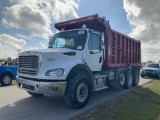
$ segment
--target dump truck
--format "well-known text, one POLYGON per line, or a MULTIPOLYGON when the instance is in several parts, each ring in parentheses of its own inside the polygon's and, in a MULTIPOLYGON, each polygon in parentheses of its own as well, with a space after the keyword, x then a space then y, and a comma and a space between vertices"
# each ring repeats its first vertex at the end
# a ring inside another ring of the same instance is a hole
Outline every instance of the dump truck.
POLYGON ((141 64, 141 42, 114 30, 110 26, 109 21, 106 20, 105 17, 99 17, 98 14, 89 16, 75 19, 55 24, 55 28, 60 31, 57 33, 53 35, 55 36, 49 38, 49 44, 47 49, 40 49, 34 50, 24 51, 19 54, 18 62, 17 85, 20 88, 25 90, 32 96, 37 97, 41 97, 44 95, 60 95, 64 96, 64 100, 68 106, 73 108, 78 109, 82 108, 86 106, 93 92, 97 91, 111 87, 119 89, 128 89, 133 86, 137 86, 139 82, 139 76, 141 64))

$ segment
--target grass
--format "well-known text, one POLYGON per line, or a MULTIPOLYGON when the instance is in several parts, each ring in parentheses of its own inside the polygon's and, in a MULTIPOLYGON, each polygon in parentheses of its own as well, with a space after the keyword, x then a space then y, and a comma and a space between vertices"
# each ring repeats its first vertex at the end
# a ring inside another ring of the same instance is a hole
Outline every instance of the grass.
POLYGON ((159 80, 155 80, 141 87, 138 87, 127 93, 117 98, 112 101, 106 103, 90 111, 83 115, 82 115, 72 119, 75 120, 160 120, 160 82, 159 80))
MULTIPOLYGON (((16 80, 12 80, 11 86, 12 85, 16 84, 16 80)), ((1 83, 0 86, 1 88, 1 83)))
POLYGON ((16 84, 16 80, 12 80, 12 85, 16 84))

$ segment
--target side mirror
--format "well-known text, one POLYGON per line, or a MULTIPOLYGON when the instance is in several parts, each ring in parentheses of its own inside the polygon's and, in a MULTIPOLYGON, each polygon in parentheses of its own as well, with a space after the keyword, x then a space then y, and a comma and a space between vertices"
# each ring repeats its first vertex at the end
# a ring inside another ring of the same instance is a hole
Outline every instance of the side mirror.
POLYGON ((104 44, 101 44, 101 48, 100 48, 102 52, 105 48, 104 44))
POLYGON ((49 37, 49 45, 52 39, 52 37, 49 37))
POLYGON ((52 37, 49 37, 49 43, 52 39, 52 37))
POLYGON ((103 37, 100 37, 101 41, 100 49, 102 52, 105 48, 104 41, 102 38, 103 37))

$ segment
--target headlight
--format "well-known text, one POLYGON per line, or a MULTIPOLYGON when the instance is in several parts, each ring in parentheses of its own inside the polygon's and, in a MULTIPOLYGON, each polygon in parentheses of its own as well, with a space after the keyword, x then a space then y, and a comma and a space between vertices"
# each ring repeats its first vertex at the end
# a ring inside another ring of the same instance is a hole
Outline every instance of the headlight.
POLYGON ((64 73, 64 69, 59 68, 59 69, 48 70, 45 74, 45 76, 53 76, 58 77, 63 75, 64 73))

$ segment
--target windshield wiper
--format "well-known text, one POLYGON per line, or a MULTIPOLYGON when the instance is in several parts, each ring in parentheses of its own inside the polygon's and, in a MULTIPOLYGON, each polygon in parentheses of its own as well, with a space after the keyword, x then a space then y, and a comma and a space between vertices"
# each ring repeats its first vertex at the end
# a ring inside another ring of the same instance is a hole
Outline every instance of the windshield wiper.
MULTIPOLYGON (((63 47, 56 47, 59 48, 67 48, 77 50, 71 46, 67 45, 59 45, 63 47)), ((50 46, 47 48, 53 48, 55 47, 50 47, 50 46)))
POLYGON ((72 46, 68 45, 59 45, 65 47, 69 47, 70 48, 72 46))
POLYGON ((69 45, 61 45, 62 47, 60 48, 68 48, 76 50, 71 46, 69 45))

